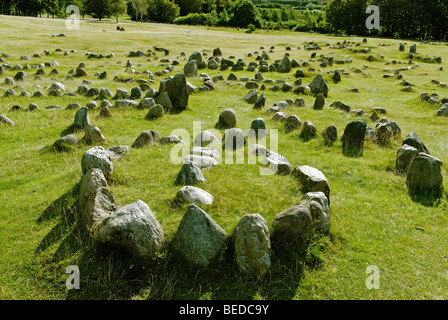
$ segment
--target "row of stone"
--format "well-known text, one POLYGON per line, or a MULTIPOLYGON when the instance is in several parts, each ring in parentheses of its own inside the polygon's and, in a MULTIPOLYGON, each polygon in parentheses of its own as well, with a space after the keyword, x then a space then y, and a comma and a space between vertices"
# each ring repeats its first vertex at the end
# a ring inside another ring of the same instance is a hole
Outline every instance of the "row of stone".
MULTIPOLYGON (((83 173, 80 186, 80 195, 81 221, 98 241, 114 245, 125 249, 132 254, 143 259, 154 258, 165 242, 163 231, 155 216, 144 202, 140 200, 121 208, 114 198, 107 186, 107 180, 111 171, 105 167, 112 167, 111 156, 117 159, 117 154, 109 149, 95 147, 85 152, 81 162, 83 173)), ((273 233, 271 237, 266 222, 260 214, 245 215, 238 223, 231 237, 233 245, 235 260, 241 271, 254 276, 259 276, 269 270, 271 263, 271 238, 277 250, 284 250, 288 251, 306 247, 313 232, 329 233, 330 223, 328 198, 323 192, 317 191, 305 193, 301 203, 278 214, 273 221, 273 233)), ((196 268, 205 268, 217 258, 227 242, 228 236, 223 230, 206 212, 192 203, 185 213, 170 247, 170 253, 176 258, 196 268)), ((293 175, 309 189, 322 189, 322 181, 318 182, 309 177, 313 168, 302 166, 294 170, 293 175)), ((187 186, 178 191, 176 199, 180 198, 179 194, 186 193, 187 186)), ((329 192, 328 181, 323 188, 329 192)), ((119 152, 120 157, 124 152, 119 152)))

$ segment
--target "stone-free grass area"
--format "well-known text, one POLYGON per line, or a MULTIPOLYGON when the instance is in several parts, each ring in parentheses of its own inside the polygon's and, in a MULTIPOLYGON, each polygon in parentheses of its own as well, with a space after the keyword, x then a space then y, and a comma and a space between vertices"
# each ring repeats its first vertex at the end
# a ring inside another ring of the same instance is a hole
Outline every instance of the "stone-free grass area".
MULTIPOLYGON (((262 116, 268 129, 279 129, 278 152, 287 158, 292 165, 308 165, 323 171, 331 186, 331 229, 329 237, 315 237, 305 256, 300 252, 293 257, 274 257, 271 272, 261 279, 251 279, 241 274, 226 251, 218 264, 206 271, 186 273, 167 262, 167 249, 154 262, 143 265, 114 250, 87 243, 76 226, 77 187, 81 174, 81 154, 91 147, 80 145, 65 153, 51 152, 50 147, 73 122, 75 110, 64 110, 71 101, 86 105, 91 99, 83 97, 0 98, 0 111, 16 123, 16 127, 0 126, 0 299, 442 299, 448 295, 448 212, 447 204, 448 176, 448 119, 434 116, 439 107, 419 100, 421 91, 448 97, 448 89, 431 83, 432 78, 445 83, 447 66, 445 61, 448 51, 446 44, 418 44, 418 52, 424 55, 444 57, 441 64, 419 63, 419 68, 402 72, 403 78, 413 83, 414 92, 401 92, 400 79, 382 79, 385 70, 408 65, 407 52, 413 41, 370 38, 357 49, 370 47, 374 56, 384 55, 384 60, 367 61, 368 54, 353 54, 349 49, 331 49, 325 45, 345 40, 363 42, 360 37, 337 37, 273 31, 257 31, 248 35, 244 30, 120 22, 126 28, 125 32, 116 31, 114 20, 100 22, 82 19, 79 30, 66 30, 65 20, 0 16, 1 51, 11 55, 5 60, 11 64, 36 64, 53 60, 59 63, 59 76, 44 75, 42 81, 33 81, 35 69, 27 70, 28 80, 22 84, 29 93, 37 91, 34 85, 50 86, 52 77, 64 82, 68 91, 74 92, 83 80, 64 81, 69 71, 84 62, 93 87, 107 87, 113 94, 118 87, 129 90, 136 85, 113 82, 114 75, 145 79, 143 74, 133 75, 124 73, 126 61, 130 58, 138 73, 148 69, 154 73, 164 69, 157 60, 126 57, 131 50, 147 50, 156 46, 170 49, 168 59, 181 61, 172 74, 182 72, 185 60, 179 57, 182 51, 188 57, 193 51, 206 49, 209 54, 219 46, 225 58, 231 55, 249 62, 256 59, 246 57, 247 53, 276 46, 269 63, 284 56, 286 46, 291 46, 290 59, 309 60, 312 51, 302 50, 305 42, 315 41, 325 48, 316 54, 334 55, 335 60, 351 57, 354 63, 324 68, 322 73, 331 89, 324 110, 312 110, 313 96, 304 96, 306 107, 288 109, 286 113, 297 115, 303 122, 310 119, 320 132, 331 123, 337 126, 339 138, 348 122, 361 118, 370 126, 376 126, 368 117, 356 117, 328 107, 337 99, 371 114, 372 107, 387 108, 386 117, 400 126, 403 135, 386 149, 366 141, 363 158, 348 158, 342 155, 340 139, 333 146, 325 146, 322 136, 304 143, 299 137, 299 132, 285 133, 283 124, 272 121, 266 109, 278 101, 297 98, 296 94, 266 90, 267 101, 265 110, 256 110, 241 100, 249 90, 243 87, 216 83, 216 91, 192 94, 187 111, 151 121, 144 120, 147 110, 112 109, 113 119, 96 119, 99 109, 89 113, 92 124, 100 128, 107 140, 102 146, 130 145, 143 130, 157 130, 164 137, 181 128, 188 130, 192 142, 193 121, 201 121, 203 130, 214 128, 221 110, 232 107, 237 113, 237 127, 248 130, 252 120, 262 116), (442 160, 445 192, 439 201, 415 201, 408 194, 404 177, 394 172, 396 152, 406 134, 415 130, 433 155, 442 160), (81 290, 66 290, 64 269, 70 265, 78 265, 81 273, 81 290), (380 289, 367 290, 366 269, 371 264, 380 269, 380 289), (327 71, 342 68, 351 74, 337 84, 333 83, 327 71), (16 104, 26 108, 33 101, 42 109, 36 112, 8 111, 16 104), (116 54, 114 59, 87 60, 86 52, 116 54), (39 52, 43 56, 22 62, 19 57, 39 52), (93 73, 106 70, 108 79, 98 81, 93 73), (354 73, 352 68, 361 68, 365 65, 370 76, 354 73), (62 110, 44 110, 45 105, 59 105, 62 110), (406 42, 406 53, 398 50, 399 42, 406 42), (64 56, 63 51, 77 49, 75 54, 64 56), (57 39, 51 34, 65 33, 67 37, 57 39), (396 65, 384 65, 391 60, 402 61, 396 65), (45 49, 52 51, 52 56, 43 55, 45 49), (350 88, 358 88, 359 93, 349 92, 350 88), (391 46, 378 46, 382 42, 391 46)), ((242 216, 248 213, 261 213, 270 227, 276 214, 300 202, 302 196, 298 183, 288 176, 260 176, 259 165, 235 165, 223 164, 203 172, 207 181, 200 186, 215 197, 213 205, 201 207, 229 234, 242 216)), ((132 150, 124 157, 115 161, 110 189, 122 206, 140 199, 147 203, 163 227, 169 244, 187 206, 174 206, 172 202, 179 187, 172 185, 181 167, 170 162, 170 146, 154 146, 132 150)), ((281 79, 294 84, 294 69, 290 74, 266 73, 264 78, 281 79)), ((7 71, 0 79, 0 96, 10 87, 2 83, 6 76, 14 77, 15 71, 7 71)), ((211 77, 222 74, 226 79, 230 71, 205 70, 211 77)), ((317 73, 305 70, 304 84, 309 84, 317 73)), ((254 73, 242 71, 234 74, 252 78, 254 73)), ((199 87, 201 79, 189 79, 199 87)), ((320 67, 317 62, 310 62, 317 71, 320 67)), ((156 77, 156 91, 161 77, 156 77)))

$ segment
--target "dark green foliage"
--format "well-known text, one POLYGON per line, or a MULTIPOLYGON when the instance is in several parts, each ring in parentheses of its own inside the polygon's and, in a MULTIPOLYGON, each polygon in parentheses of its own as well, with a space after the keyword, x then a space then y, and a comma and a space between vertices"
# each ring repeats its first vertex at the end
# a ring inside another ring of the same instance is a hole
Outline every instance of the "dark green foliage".
POLYGON ((177 24, 194 25, 205 25, 212 26, 217 24, 218 23, 218 19, 215 14, 209 13, 190 13, 188 15, 176 18, 173 22, 177 24))
POLYGON ((87 0, 84 2, 85 12, 95 18, 98 18, 101 22, 102 18, 104 18, 109 17, 111 14, 110 9, 109 0, 87 0))
POLYGON ((333 32, 362 35, 371 34, 377 34, 382 36, 391 37, 409 38, 429 40, 446 40, 448 37, 448 1, 437 0, 429 2, 422 0, 343 0, 333 0, 326 6, 327 20, 333 32), (380 13, 380 30, 368 30, 365 25, 365 21, 369 15, 364 12, 368 5, 375 5, 379 7, 380 13))
POLYGON ((246 28, 250 24, 256 25, 254 26, 258 28, 262 27, 262 22, 260 14, 258 10, 252 2, 248 0, 239 0, 231 10, 232 14, 229 22, 231 26, 246 28))

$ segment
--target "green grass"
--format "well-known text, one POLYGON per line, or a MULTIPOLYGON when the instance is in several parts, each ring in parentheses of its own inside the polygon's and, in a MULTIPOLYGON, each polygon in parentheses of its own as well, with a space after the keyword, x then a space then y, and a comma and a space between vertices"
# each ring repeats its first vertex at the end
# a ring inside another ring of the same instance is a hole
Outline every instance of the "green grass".
MULTIPOLYGON (((407 65, 406 54, 398 50, 398 40, 369 39, 367 44, 355 48, 370 47, 374 56, 385 55, 385 61, 366 62, 367 54, 354 54, 348 49, 324 49, 317 52, 340 59, 351 56, 354 63, 324 69, 323 75, 331 89, 323 111, 312 110, 313 97, 305 95, 306 107, 285 111, 314 123, 319 132, 332 123, 336 125, 340 137, 347 122, 360 118, 327 107, 338 99, 369 114, 374 106, 387 108, 387 119, 397 122, 403 135, 386 149, 366 141, 363 157, 354 159, 342 155, 340 141, 326 147, 321 136, 305 143, 299 137, 299 132, 285 133, 283 124, 272 121, 266 109, 278 101, 295 98, 297 94, 267 91, 267 107, 261 111, 254 110, 241 99, 250 90, 217 82, 215 91, 191 95, 188 109, 180 114, 168 115, 153 121, 144 120, 147 110, 112 110, 113 119, 95 119, 100 110, 90 112, 91 122, 100 128, 107 140, 102 146, 130 145, 143 130, 158 130, 163 137, 180 128, 187 129, 193 140, 193 121, 202 121, 202 130, 214 128, 220 112, 231 107, 237 112, 237 127, 247 130, 252 120, 258 117, 264 118, 268 129, 279 129, 278 152, 287 158, 292 165, 310 165, 323 171, 331 186, 331 229, 329 237, 315 237, 306 254, 289 257, 274 256, 271 271, 262 279, 250 279, 239 273, 228 251, 224 252, 218 265, 201 272, 192 271, 186 277, 184 270, 168 262, 167 246, 155 261, 144 265, 110 248, 101 247, 87 241, 76 225, 77 188, 81 175, 80 163, 83 152, 91 147, 80 145, 65 153, 51 152, 50 147, 72 125, 75 111, 64 109, 71 101, 86 105, 91 99, 83 97, 0 98, 0 111, 16 123, 16 127, 0 126, 0 298, 5 299, 445 299, 448 293, 448 265, 446 249, 448 242, 447 193, 436 203, 414 201, 408 194, 404 177, 394 172, 396 151, 407 133, 415 129, 433 155, 443 161, 444 187, 448 191, 448 160, 447 119, 434 116, 438 107, 419 100, 420 92, 436 92, 441 96, 448 96, 448 90, 431 84, 432 78, 444 82, 445 71, 438 70, 441 65, 419 62, 419 68, 402 72, 404 78, 414 84, 414 92, 404 94, 397 79, 382 79, 383 70, 407 65), (81 274, 81 290, 65 289, 65 267, 78 264, 81 274), (380 268, 381 289, 368 291, 365 284, 369 264, 380 268), (341 68, 350 73, 338 84, 333 83, 326 71, 341 68), (36 112, 8 111, 15 103, 26 108, 33 101, 42 109, 36 112), (367 63, 369 76, 353 73, 352 68, 362 68, 367 63), (60 105, 62 110, 44 110, 48 104, 60 105), (395 65, 384 63, 393 59, 404 63, 395 65), (359 88, 359 93, 348 92, 349 88, 359 88), (390 42, 393 46, 377 46, 390 42)), ((125 64, 128 58, 134 63, 136 72, 164 70, 157 60, 126 57, 131 50, 145 50, 157 46, 170 49, 168 59, 180 61, 173 74, 181 72, 185 62, 179 53, 206 49, 211 55, 213 48, 220 47, 225 57, 231 55, 249 62, 256 58, 246 58, 247 53, 276 46, 275 53, 270 53, 271 61, 282 58, 286 46, 291 46, 290 57, 308 61, 312 52, 295 48, 313 40, 323 45, 345 40, 361 42, 362 38, 270 31, 257 31, 247 35, 243 30, 137 23, 120 21, 127 31, 118 33, 113 19, 100 23, 82 19, 80 30, 66 30, 64 20, 9 17, 0 16, 1 51, 12 55, 6 61, 11 64, 32 64, 56 60, 60 74, 53 78, 62 81, 81 62, 85 62, 94 88, 107 87, 113 94, 117 88, 131 89, 137 83, 121 84, 111 80, 116 75, 144 78, 144 74, 124 74, 125 64), (116 54, 114 59, 89 60, 85 52, 116 54), (38 52, 43 56, 27 62, 19 61, 20 56, 38 52), (97 80, 93 73, 105 70, 109 73, 107 80, 97 80), (76 48, 76 54, 63 57, 63 51, 76 48), (67 38, 51 38, 55 33, 67 33, 67 38), (43 55, 44 48, 53 51, 52 57, 43 55)), ((259 166, 223 164, 203 172, 207 181, 200 186, 215 197, 214 204, 202 207, 229 235, 244 213, 261 213, 270 227, 276 214, 300 202, 301 195, 298 183, 288 176, 260 176, 259 166)), ((169 158, 171 147, 157 145, 140 149, 131 149, 127 155, 115 161, 110 188, 120 204, 125 205, 140 199, 147 203, 163 227, 168 243, 173 237, 187 206, 173 206, 172 202, 179 187, 172 185, 181 166, 172 164, 169 158)), ((47 74, 41 82, 33 81, 35 69, 27 70, 28 80, 22 84, 28 92, 35 93, 37 83, 43 88, 53 82, 48 74, 51 68, 46 68, 47 74)), ((447 56, 448 47, 442 44, 418 44, 418 52, 430 56, 447 56)), ((293 84, 295 75, 291 74, 266 73, 264 78, 281 79, 293 84)), ((83 80, 77 79, 72 83, 64 81, 68 91, 75 91, 83 80)), ((221 74, 226 78, 230 71, 205 70, 211 77, 221 74)), ((306 74, 303 83, 308 84, 318 72, 310 72, 303 68, 306 74)), ((253 73, 242 71, 236 75, 253 77, 253 73)), ((0 95, 10 87, 0 83, 0 95)), ((366 117, 361 117, 370 127, 376 125, 366 117)), ((15 71, 8 71, 0 79, 14 75, 15 71)), ((153 88, 157 89, 161 77, 157 77, 153 88)), ((199 86, 200 79, 190 79, 193 84, 199 86)), ((320 69, 315 61, 311 66, 320 69)))

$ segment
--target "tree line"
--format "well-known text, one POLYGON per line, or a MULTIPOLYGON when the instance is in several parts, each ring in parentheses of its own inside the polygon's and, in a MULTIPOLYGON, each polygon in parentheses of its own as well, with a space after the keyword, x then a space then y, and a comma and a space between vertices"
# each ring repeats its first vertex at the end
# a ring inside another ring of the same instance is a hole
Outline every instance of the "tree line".
POLYGON ((70 5, 76 5, 80 10, 80 14, 100 19, 114 17, 118 20, 119 16, 127 14, 135 21, 217 26, 225 26, 245 28, 286 29, 297 31, 359 35, 371 35, 428 40, 448 40, 448 0, 332 0, 326 3, 318 0, 3 0, 0 4, 0 14, 12 15, 66 17, 66 8, 70 5), (380 10, 380 30, 367 30, 365 23, 367 18, 366 9, 369 5, 377 5, 380 10))
POLYGON ((406 38, 426 40, 448 40, 448 0, 333 0, 326 6, 326 18, 328 23, 329 31, 335 33, 342 33, 358 35, 376 35, 389 37, 406 38), (365 25, 366 18, 370 15, 365 13, 366 9, 370 5, 374 5, 378 6, 380 13, 380 30, 368 30, 365 25))

